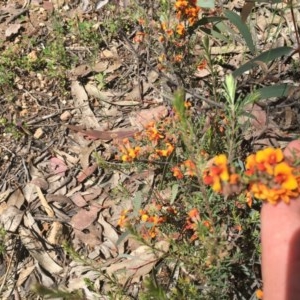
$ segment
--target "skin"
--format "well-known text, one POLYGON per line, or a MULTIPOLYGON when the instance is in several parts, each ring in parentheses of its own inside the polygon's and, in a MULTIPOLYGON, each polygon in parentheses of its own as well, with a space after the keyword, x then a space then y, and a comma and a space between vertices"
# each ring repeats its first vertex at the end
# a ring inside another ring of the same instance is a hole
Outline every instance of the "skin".
MULTIPOLYGON (((261 213, 261 219, 262 261, 263 289, 264 293, 263 300, 300 300, 300 197, 292 200, 289 205, 282 202, 276 205, 272 205, 264 202, 261 213)), ((291 159, 295 155, 300 156, 300 141, 293 141, 287 147, 284 152, 286 158, 291 159)))

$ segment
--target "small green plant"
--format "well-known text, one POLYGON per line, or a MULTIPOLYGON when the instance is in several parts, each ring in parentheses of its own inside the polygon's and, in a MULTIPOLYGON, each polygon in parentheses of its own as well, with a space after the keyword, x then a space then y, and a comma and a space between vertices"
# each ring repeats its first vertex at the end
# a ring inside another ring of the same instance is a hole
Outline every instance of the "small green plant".
POLYGON ((98 89, 100 90, 104 89, 106 84, 105 75, 104 73, 97 73, 99 74, 95 75, 95 79, 97 84, 98 89))
POLYGON ((61 290, 59 289, 47 288, 44 286, 37 284, 33 289, 33 291, 36 295, 41 296, 45 299, 49 299, 60 298, 71 300, 83 300, 86 298, 85 297, 82 291, 78 290, 79 291, 74 291, 70 292, 61 290))
POLYGON ((7 134, 13 135, 11 136, 16 139, 17 139, 21 138, 24 134, 28 134, 28 133, 25 126, 18 126, 15 124, 11 122, 9 122, 7 118, 3 117, 1 118, 0 119, 0 128, 2 128, 2 130, 1 131, 7 134))

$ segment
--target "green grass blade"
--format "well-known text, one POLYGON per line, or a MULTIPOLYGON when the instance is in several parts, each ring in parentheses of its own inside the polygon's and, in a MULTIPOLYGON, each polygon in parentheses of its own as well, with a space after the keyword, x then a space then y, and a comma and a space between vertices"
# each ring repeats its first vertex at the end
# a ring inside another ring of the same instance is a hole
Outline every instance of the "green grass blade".
POLYGON ((198 28, 205 33, 225 42, 229 43, 230 41, 227 37, 222 34, 222 32, 228 32, 227 27, 223 22, 223 21, 227 19, 223 17, 204 17, 197 21, 191 28, 190 26, 189 31, 191 34, 198 28), (211 29, 205 26, 209 24, 214 26, 211 29))
POLYGON ((234 12, 230 11, 225 11, 225 15, 229 20, 232 23, 236 26, 245 40, 246 43, 250 51, 254 54, 256 51, 255 45, 254 45, 252 37, 249 29, 247 25, 242 21, 241 17, 234 12))
POLYGON ((213 0, 197 0, 197 6, 204 8, 214 8, 215 6, 215 1, 213 0))
POLYGON ((245 72, 256 66, 257 66, 256 61, 261 61, 267 63, 280 57, 285 55, 289 55, 293 50, 293 48, 284 46, 285 47, 280 47, 273 49, 267 51, 262 53, 248 62, 243 65, 232 73, 234 77, 240 76, 241 75, 245 72))
POLYGON ((260 96, 259 95, 260 100, 275 97, 284 97, 288 96, 293 86, 286 84, 281 84, 279 85, 269 86, 258 89, 258 90, 255 91, 258 92, 260 96))

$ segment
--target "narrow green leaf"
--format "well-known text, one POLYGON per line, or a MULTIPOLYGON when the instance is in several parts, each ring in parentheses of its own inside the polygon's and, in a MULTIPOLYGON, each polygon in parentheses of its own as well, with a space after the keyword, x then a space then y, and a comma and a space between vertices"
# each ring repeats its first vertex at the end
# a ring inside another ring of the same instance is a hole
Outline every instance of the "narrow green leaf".
POLYGON ((202 8, 214 8, 215 6, 215 1, 213 0, 197 0, 197 6, 201 7, 202 8))
POLYGON ((178 184, 174 184, 172 187, 172 190, 170 202, 171 206, 173 204, 177 196, 179 188, 179 185, 178 184))
POLYGON ((284 46, 285 47, 280 47, 273 49, 267 51, 262 53, 248 62, 243 65, 231 74, 235 77, 239 76, 245 72, 256 66, 257 66, 256 61, 261 61, 267 63, 280 57, 286 55, 290 54, 293 50, 293 48, 284 46))
POLYGON ((269 86, 261 88, 256 90, 256 92, 258 92, 260 96, 259 98, 262 99, 266 99, 274 97, 284 97, 288 96, 290 91, 293 86, 286 84, 281 84, 279 85, 269 86))
POLYGON ((201 18, 198 22, 197 20, 197 25, 199 26, 206 25, 212 23, 216 23, 221 22, 227 19, 223 17, 205 17, 201 18))
POLYGON ((118 245, 126 238, 130 235, 130 232, 128 231, 126 231, 122 233, 119 237, 116 243, 116 245, 118 245))
POLYGON ((133 211, 136 216, 138 214, 141 207, 142 201, 142 193, 141 191, 137 191, 133 200, 133 211))
POLYGON ((247 25, 244 23, 239 15, 232 11, 227 11, 229 10, 225 11, 225 15, 238 29, 245 40, 248 47, 252 54, 253 53, 254 54, 256 50, 250 31, 247 25))
POLYGON ((201 30, 206 34, 214 37, 220 40, 228 43, 230 42, 228 38, 227 38, 223 35, 216 31, 212 29, 206 28, 200 28, 200 30, 201 30))

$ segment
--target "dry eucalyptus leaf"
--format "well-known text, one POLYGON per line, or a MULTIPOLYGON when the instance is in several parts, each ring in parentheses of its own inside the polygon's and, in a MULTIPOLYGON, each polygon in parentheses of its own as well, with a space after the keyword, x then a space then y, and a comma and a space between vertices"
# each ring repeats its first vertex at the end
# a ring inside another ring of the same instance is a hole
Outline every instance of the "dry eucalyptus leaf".
POLYGON ((119 238, 119 236, 116 231, 114 227, 105 220, 102 214, 100 214, 98 220, 98 222, 102 225, 103 229, 103 235, 112 242, 115 246, 119 238))
POLYGON ((23 218, 24 212, 22 212, 17 208, 13 206, 11 206, 9 207, 1 213, 0 217, 0 221, 6 231, 15 232, 18 228, 23 218))
MULTIPOLYGON (((93 200, 94 200, 100 196, 104 189, 98 186, 94 186, 92 187, 91 187, 81 194, 84 197, 85 201, 89 202, 93 200)), ((97 200, 97 204, 101 204, 103 203, 99 203, 98 198, 97 200)))
POLYGON ((153 268, 158 261, 169 248, 169 243, 165 241, 161 241, 155 244, 155 249, 160 249, 160 251, 156 251, 149 247, 145 245, 140 246, 140 247, 131 253, 130 258, 124 261, 112 265, 107 268, 106 271, 109 276, 114 275, 118 279, 119 283, 124 284, 130 278, 132 278, 132 282, 138 281, 140 277, 145 275, 149 273, 153 268))
POLYGON ((35 185, 31 183, 27 183, 25 187, 23 189, 23 194, 27 202, 30 203, 34 201, 37 197, 36 188, 35 188, 36 186, 35 185))
POLYGON ((70 223, 72 226, 74 228, 78 230, 83 230, 90 226, 97 218, 98 216, 98 214, 101 208, 100 207, 92 206, 88 209, 90 210, 83 209, 80 209, 77 214, 74 215, 71 220, 70 223))
POLYGON ((118 254, 118 249, 114 243, 110 240, 106 240, 100 245, 99 249, 106 259, 113 258, 111 257, 116 257, 118 254))
POLYGON ((96 73, 104 72, 108 67, 108 61, 101 61, 92 66, 89 64, 83 64, 78 66, 70 71, 71 78, 74 80, 75 79, 85 77, 92 73, 93 72, 98 72, 96 73))
POLYGON ((88 96, 84 88, 79 81, 72 81, 71 86, 71 93, 73 97, 74 105, 76 107, 80 107, 80 115, 82 115, 81 123, 87 128, 99 128, 99 124, 94 114, 89 105, 88 96))
POLYGON ((36 238, 31 230, 21 227, 19 231, 20 237, 24 246, 43 268, 49 272, 55 274, 61 273, 64 269, 56 263, 49 255, 45 250, 44 245, 44 243, 43 243, 37 239, 36 238))
POLYGON ((35 185, 39 187, 43 190, 45 191, 49 188, 49 184, 48 183, 45 179, 40 177, 35 177, 37 178, 33 178, 30 183, 35 185))
POLYGON ((71 198, 72 202, 77 206, 79 207, 83 207, 87 205, 88 204, 87 202, 81 194, 81 193, 78 192, 74 194, 71 198))
POLYGON ((19 32, 22 27, 22 25, 20 24, 10 24, 6 30, 5 31, 5 36, 6 38, 10 38, 19 33, 19 32))
POLYGON ((96 141, 89 147, 82 147, 81 151, 79 155, 80 163, 82 168, 84 169, 88 167, 90 163, 90 157, 93 152, 101 145, 102 141, 96 141))
POLYGON ((63 177, 65 176, 66 172, 68 169, 68 167, 63 160, 56 157, 52 157, 50 160, 50 167, 53 173, 53 174, 57 174, 63 177))
POLYGON ((16 189, 9 197, 7 202, 8 206, 16 206, 19 210, 24 203, 25 199, 21 189, 16 189))
POLYGON ((94 164, 82 170, 77 177, 78 182, 80 182, 80 183, 84 181, 85 180, 97 170, 98 166, 98 165, 99 164, 95 163, 94 164))
POLYGON ((136 126, 137 127, 141 130, 148 124, 153 121, 157 121, 161 120, 167 116, 168 114, 168 110, 166 106, 161 105, 150 109, 146 109, 138 111, 139 112, 134 112, 130 115, 129 119, 132 126, 136 126))
POLYGON ((33 263, 32 259, 30 262, 21 269, 19 274, 18 275, 18 279, 16 285, 18 287, 20 287, 29 276, 34 270, 36 267, 33 263))
POLYGON ((194 74, 194 76, 198 78, 202 78, 206 77, 212 73, 207 69, 205 68, 201 69, 197 69, 197 70, 194 74))
POLYGON ((106 101, 109 102, 113 100, 111 99, 115 96, 114 93, 108 90, 104 91, 100 91, 97 86, 91 83, 87 83, 85 86, 85 89, 88 95, 92 97, 94 97, 103 101, 106 101))
MULTIPOLYGON (((83 243, 88 246, 93 248, 98 245, 99 245, 102 243, 101 238, 101 233, 102 233, 100 229, 95 227, 96 226, 92 225, 88 227, 87 227, 85 231, 86 232, 84 232, 80 230, 74 229, 74 231, 76 238, 81 242, 79 243, 83 243)), ((73 242, 76 243, 76 241, 73 242)))
POLYGON ((12 191, 12 189, 8 188, 10 189, 8 189, 5 191, 1 193, 0 194, 0 203, 4 201, 8 198, 12 191))

